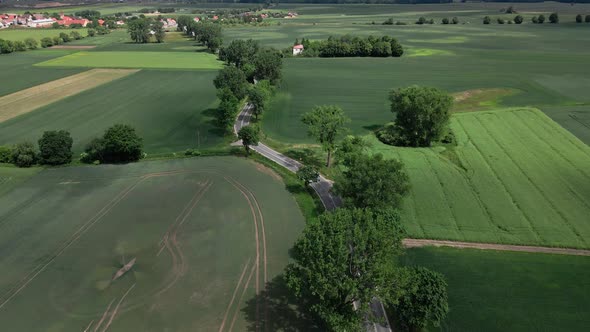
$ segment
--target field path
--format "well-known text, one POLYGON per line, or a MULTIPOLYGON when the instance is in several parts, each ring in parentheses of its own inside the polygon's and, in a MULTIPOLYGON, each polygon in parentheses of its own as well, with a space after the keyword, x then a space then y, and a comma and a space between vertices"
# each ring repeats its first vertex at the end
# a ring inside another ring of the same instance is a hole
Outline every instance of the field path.
POLYGON ((534 246, 512 245, 495 244, 489 243, 466 242, 424 239, 408 239, 403 239, 403 245, 407 248, 423 247, 428 246, 444 247, 463 248, 489 250, 510 251, 536 253, 557 254, 567 255, 590 256, 590 250, 565 248, 545 247, 534 246))

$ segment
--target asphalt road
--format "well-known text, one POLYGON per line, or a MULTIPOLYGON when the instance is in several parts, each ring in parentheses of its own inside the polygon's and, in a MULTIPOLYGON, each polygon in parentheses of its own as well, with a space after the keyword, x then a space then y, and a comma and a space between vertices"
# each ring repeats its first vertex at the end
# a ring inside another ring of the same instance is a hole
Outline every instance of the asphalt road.
MULTIPOLYGON (((323 204, 326 210, 333 210, 342 205, 341 198, 331 193, 333 182, 320 175, 319 181, 312 184, 311 186, 315 191, 323 204)), ((276 151, 261 143, 256 146, 250 146, 251 149, 278 164, 284 167, 292 172, 296 172, 303 164, 276 151)), ((366 325, 367 331, 374 332, 392 332, 391 328, 382 303, 374 298, 370 305, 372 312, 376 317, 380 317, 384 324, 369 322, 366 325)), ((238 116, 234 125, 234 132, 236 135, 241 128, 249 125, 252 116, 251 112, 254 107, 250 104, 246 104, 238 116)), ((231 145, 242 145, 241 140, 231 145)))

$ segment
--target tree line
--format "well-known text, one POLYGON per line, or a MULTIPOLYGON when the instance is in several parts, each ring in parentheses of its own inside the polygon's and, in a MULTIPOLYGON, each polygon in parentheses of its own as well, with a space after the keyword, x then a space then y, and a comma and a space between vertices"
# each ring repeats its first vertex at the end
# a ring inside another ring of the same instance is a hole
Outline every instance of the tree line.
MULTIPOLYGON (((376 37, 372 36, 364 37, 346 35, 339 37, 330 36, 327 40, 314 41, 304 38, 300 42, 296 39, 295 44, 302 44, 304 48, 302 56, 309 57, 399 57, 403 55, 404 51, 402 46, 396 39, 389 36, 376 37)), ((284 51, 290 53, 291 49, 284 51)))
MULTIPOLYGON (((33 143, 26 141, 10 146, 0 146, 0 163, 11 163, 18 167, 30 167, 36 164, 55 166, 68 164, 72 162, 73 151, 72 153, 73 139, 68 131, 62 130, 44 131, 42 136, 38 141, 38 151, 33 143)), ((117 124, 107 129, 102 137, 91 140, 86 146, 80 157, 80 161, 88 163, 123 163, 136 161, 143 157, 143 143, 133 127, 121 124, 117 124)))
MULTIPOLYGON (((282 54, 277 50, 260 46, 258 42, 252 39, 246 40, 237 39, 219 50, 219 59, 225 62, 227 66, 220 70, 213 83, 215 85, 220 103, 216 112, 217 125, 227 134, 231 132, 237 114, 243 100, 247 99, 253 108, 252 112, 256 121, 262 115, 275 90, 275 86, 280 82, 282 66, 282 54)), ((249 145, 257 145, 258 137, 258 128, 254 125, 242 128, 240 135, 247 153, 249 153, 249 145)))
MULTIPOLYGON (((36 39, 32 38, 27 38, 23 41, 13 41, 0 39, 0 54, 7 54, 15 52, 20 52, 37 49, 39 47, 39 43, 36 39)), ((40 40, 40 46, 44 48, 49 47, 56 45, 59 45, 84 38, 79 32, 75 31, 71 31, 69 34, 62 32, 59 35, 52 38, 50 37, 45 37, 40 40)))
MULTIPOLYGON (((333 191, 343 199, 344 206, 333 212, 325 212, 315 219, 308 222, 301 237, 297 240, 292 251, 294 262, 286 267, 284 277, 287 287, 298 299, 297 307, 319 324, 322 330, 335 331, 363 331, 365 320, 374 321, 379 317, 374 317, 369 305, 375 296, 395 314, 399 324, 404 330, 419 330, 431 324, 438 326, 449 311, 446 281, 441 274, 422 267, 404 267, 396 263, 403 252, 402 240, 405 235, 398 210, 409 191, 409 180, 402 162, 394 159, 386 159, 380 154, 370 154, 367 150, 369 146, 361 137, 349 136, 343 137, 349 120, 340 107, 333 105, 317 106, 302 116, 301 121, 307 125, 309 136, 314 138, 328 154, 326 165, 331 166, 333 152, 339 169, 336 173, 333 191)), ((400 99, 405 108, 426 108, 439 102, 435 95, 423 94, 431 88, 411 87, 392 91, 392 107, 400 107, 394 100, 400 99)), ((312 166, 307 165, 298 170, 297 175, 306 186, 318 180, 319 171, 312 166)), ((399 117, 412 117, 407 113, 399 117)))
POLYGON ((223 43, 222 36, 222 29, 220 23, 206 22, 195 22, 192 17, 184 15, 185 16, 179 16, 177 20, 178 27, 177 29, 182 32, 191 37, 209 49, 213 53, 217 52, 223 43))

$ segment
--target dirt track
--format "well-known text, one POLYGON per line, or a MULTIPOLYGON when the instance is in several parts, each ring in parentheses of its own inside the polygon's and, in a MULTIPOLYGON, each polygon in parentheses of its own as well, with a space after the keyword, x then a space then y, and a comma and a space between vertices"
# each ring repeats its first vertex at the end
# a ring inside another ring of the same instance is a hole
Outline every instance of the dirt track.
POLYGON ((406 248, 410 248, 430 246, 441 247, 467 248, 472 249, 524 252, 570 255, 590 256, 590 250, 546 247, 514 245, 508 245, 484 243, 476 243, 440 240, 420 239, 404 239, 403 244, 406 248))

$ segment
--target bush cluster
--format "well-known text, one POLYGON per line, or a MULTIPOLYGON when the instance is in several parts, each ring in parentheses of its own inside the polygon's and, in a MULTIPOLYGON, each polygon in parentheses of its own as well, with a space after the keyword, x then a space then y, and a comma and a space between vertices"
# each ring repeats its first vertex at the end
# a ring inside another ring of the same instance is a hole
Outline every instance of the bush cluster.
POLYGON ((105 131, 103 137, 92 139, 86 146, 84 152, 81 156, 81 161, 87 163, 122 163, 138 161, 143 155, 143 142, 142 138, 138 136, 134 128, 128 125, 116 124, 105 131))
MULTIPOLYGON (((303 38, 301 42, 304 48, 302 56, 309 57, 399 57, 403 55, 404 51, 402 45, 396 39, 389 36, 383 36, 379 38, 373 36, 363 37, 346 35, 339 37, 330 36, 327 40, 317 41, 313 41, 303 38)), ((290 53, 291 49, 285 51, 290 53)))
POLYGON ((39 151, 37 152, 34 145, 30 142, 25 142, 19 143, 12 147, 4 146, 0 146, 0 163, 12 163, 19 167, 29 167, 38 163, 46 165, 61 165, 70 163, 72 158, 72 150, 73 141, 69 132, 62 130, 58 131, 46 131, 38 141, 39 151))

